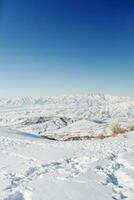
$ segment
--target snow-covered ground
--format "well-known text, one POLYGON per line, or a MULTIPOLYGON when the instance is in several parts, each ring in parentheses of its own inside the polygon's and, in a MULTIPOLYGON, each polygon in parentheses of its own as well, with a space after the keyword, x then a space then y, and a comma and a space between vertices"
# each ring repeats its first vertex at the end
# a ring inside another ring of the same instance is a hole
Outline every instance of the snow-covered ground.
POLYGON ((22 130, 20 131, 39 133, 43 135, 48 135, 54 137, 54 136, 58 139, 67 134, 75 136, 76 135, 95 135, 100 133, 111 134, 111 128, 114 123, 119 123, 125 127, 134 123, 134 99, 114 96, 107 95, 103 95, 87 94, 89 95, 73 96, 67 96, 51 98, 41 98, 37 99, 31 98, 5 99, 0 99, 0 126, 12 127, 13 129, 22 130))
POLYGON ((105 95, 95 95, 91 94, 91 95, 37 99, 28 98, 9 100, 3 98, 0 102, 0 200, 84 200, 121 200, 123 199, 134 200, 134 132, 129 132, 115 137, 111 137, 103 139, 96 139, 77 141, 53 141, 42 138, 40 134, 52 136, 59 140, 66 135, 77 136, 93 136, 103 132, 110 135, 111 127, 113 123, 118 122, 123 126, 127 126, 134 123, 134 100, 129 98, 124 98, 105 95))

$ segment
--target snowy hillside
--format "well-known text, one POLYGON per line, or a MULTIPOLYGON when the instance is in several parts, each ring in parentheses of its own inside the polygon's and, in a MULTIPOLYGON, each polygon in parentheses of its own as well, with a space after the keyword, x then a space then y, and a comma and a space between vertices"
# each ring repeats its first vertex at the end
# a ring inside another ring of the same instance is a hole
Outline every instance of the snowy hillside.
POLYGON ((134 132, 132 131, 134 128, 134 100, 129 98, 124 98, 107 95, 98 95, 90 94, 89 95, 34 99, 34 98, 0 99, 0 200, 77 200, 124 200, 134 200, 134 132), (123 133, 113 137, 113 123, 120 124, 116 127, 123 133), (97 135, 103 133, 105 137, 102 139, 97 135), (80 141, 67 141, 76 139, 80 141), (54 141, 46 139, 46 138, 53 139, 54 141))
POLYGON ((127 137, 121 136, 115 138, 111 138, 103 140, 93 140, 79 141, 61 142, 45 140, 36 135, 17 131, 13 131, 10 129, 5 128, 0 130, 0 199, 3 200, 67 200, 84 200, 121 200, 125 199, 129 200, 133 200, 134 194, 134 132, 128 134, 127 137))
POLYGON ((111 128, 114 123, 120 123, 124 128, 134 123, 134 99, 107 95, 103 95, 87 94, 89 95, 67 96, 59 97, 51 98, 53 97, 33 99, 35 98, 8 99, 0 101, 1 108, 0 113, 0 126, 12 127, 14 129, 38 134, 39 133, 43 135, 55 135, 57 139, 62 133, 78 135, 78 133, 91 136, 97 134, 104 132, 106 136, 107 135, 111 134, 111 128))

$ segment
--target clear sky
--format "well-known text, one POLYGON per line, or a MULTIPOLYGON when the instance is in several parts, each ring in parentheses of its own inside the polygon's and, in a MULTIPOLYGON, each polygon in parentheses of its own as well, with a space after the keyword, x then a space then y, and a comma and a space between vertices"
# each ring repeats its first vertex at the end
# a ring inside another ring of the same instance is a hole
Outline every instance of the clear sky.
POLYGON ((74 94, 91 92, 134 96, 134 1, 130 0, 44 0, 0 0, 0 97, 27 96, 44 96, 51 95, 74 94))

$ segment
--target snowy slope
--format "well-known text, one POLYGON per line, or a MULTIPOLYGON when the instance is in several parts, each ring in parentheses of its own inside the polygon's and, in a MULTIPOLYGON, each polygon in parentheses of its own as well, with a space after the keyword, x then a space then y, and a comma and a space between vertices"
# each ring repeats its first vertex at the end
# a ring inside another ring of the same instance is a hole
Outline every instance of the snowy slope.
POLYGON ((50 98, 41 98, 37 99, 33 98, 3 99, 0 100, 0 200, 77 200, 121 200, 125 199, 130 200, 134 200, 134 131, 113 137, 106 138, 102 140, 98 139, 94 139, 79 141, 75 141, 63 142, 65 136, 74 137, 95 137, 100 133, 105 133, 105 135, 111 135, 111 128, 113 123, 117 122, 123 126, 134 125, 134 100, 129 98, 124 98, 107 95, 98 95, 91 94, 80 96, 69 96, 50 98), (41 135, 49 136, 60 141, 53 141, 44 139, 41 135))
POLYGON ((91 94, 86 95, 70 96, 56 97, 36 98, 28 97, 24 98, 12 99, 2 99, 0 102, 0 126, 12 127, 14 129, 33 133, 34 131, 35 134, 39 133, 43 135, 47 134, 48 135, 55 133, 59 137, 63 132, 69 134, 73 133, 76 135, 79 131, 81 135, 82 134, 89 133, 89 135, 93 134, 97 134, 101 132, 105 132, 105 134, 110 134, 111 126, 115 123, 119 123, 125 127, 129 125, 134 123, 134 99, 114 96, 98 94, 99 95, 91 94))
POLYGON ((134 194, 134 167, 133 163, 134 153, 134 132, 128 134, 126 139, 122 136, 103 140, 76 141, 64 142, 53 142, 42 139, 38 136, 22 132, 15 131, 5 128, 1 128, 0 131, 0 199, 5 200, 64 200, 76 199, 81 200, 85 199, 96 200, 109 200, 113 199, 120 200, 124 199, 133 200, 134 194))

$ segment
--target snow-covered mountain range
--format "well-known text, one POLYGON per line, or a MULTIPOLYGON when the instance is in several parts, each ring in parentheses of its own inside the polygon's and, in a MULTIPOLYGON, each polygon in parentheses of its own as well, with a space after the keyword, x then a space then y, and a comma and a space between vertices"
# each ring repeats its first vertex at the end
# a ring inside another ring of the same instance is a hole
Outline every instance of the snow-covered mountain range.
POLYGON ((5 98, 1 98, 0 100, 0 104, 1 106, 6 105, 40 105, 48 103, 55 103, 70 104, 85 103, 89 103, 89 105, 95 104, 97 103, 102 104, 105 102, 113 104, 117 103, 126 102, 134 102, 134 99, 127 97, 112 96, 112 95, 99 94, 89 93, 90 94, 80 95, 72 95, 66 96, 48 97, 41 97, 37 98, 29 97, 11 98, 13 99, 5 98))
POLYGON ((34 133, 62 135, 63 133, 72 134, 80 132, 80 134, 87 134, 91 135, 100 133, 101 132, 105 132, 106 134, 110 134, 111 127, 113 123, 121 123, 124 127, 134 123, 134 99, 130 98, 99 94, 88 94, 86 95, 65 96, 57 97, 35 98, 30 97, 11 99, 1 99, 0 102, 1 109, 0 112, 0 126, 6 126, 11 127, 15 129, 34 133))

